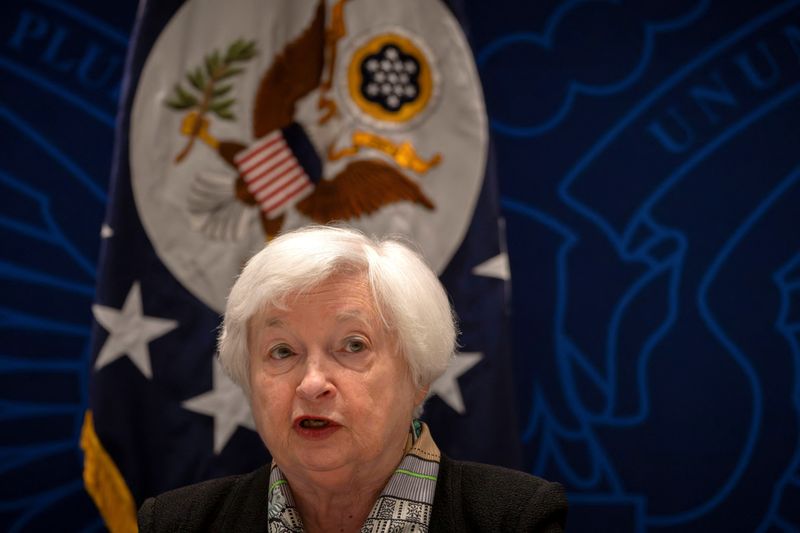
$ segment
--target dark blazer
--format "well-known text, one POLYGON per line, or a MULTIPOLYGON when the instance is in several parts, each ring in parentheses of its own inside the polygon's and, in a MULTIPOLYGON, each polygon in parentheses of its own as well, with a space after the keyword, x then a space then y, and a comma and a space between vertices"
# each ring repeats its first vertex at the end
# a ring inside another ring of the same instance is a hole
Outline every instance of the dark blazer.
MULTIPOLYGON (((563 532, 567 509, 566 497, 562 486, 521 472, 493 466, 451 460, 443 455, 439 471, 429 532, 563 532)), ((185 532, 208 531, 243 532, 265 532, 267 524, 267 492, 269 469, 268 465, 249 474, 216 479, 174 490, 144 502, 138 513, 140 532, 185 532)))

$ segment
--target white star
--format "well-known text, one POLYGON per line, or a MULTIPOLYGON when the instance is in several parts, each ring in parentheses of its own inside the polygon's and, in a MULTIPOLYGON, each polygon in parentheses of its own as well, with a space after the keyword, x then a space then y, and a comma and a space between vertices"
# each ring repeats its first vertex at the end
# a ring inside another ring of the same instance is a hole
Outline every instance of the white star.
POLYGON ((147 379, 152 379, 152 373, 148 343, 153 340, 164 335, 178 326, 178 321, 153 317, 143 315, 140 285, 138 281, 133 283, 121 310, 97 304, 91 306, 96 321, 110 333, 101 349, 94 366, 95 370, 99 370, 106 365, 118 359, 127 355, 147 379))
POLYGON ((104 223, 101 227, 101 231, 100 232, 101 238, 106 239, 112 237, 114 234, 114 230, 108 225, 104 223))
POLYGON ((508 257, 507 253, 502 253, 480 264, 473 268, 472 272, 473 274, 487 277, 492 277, 506 281, 510 279, 510 271, 508 257))
POLYGON ((447 405, 460 414, 464 414, 466 410, 457 378, 465 373, 469 370, 483 358, 483 354, 478 352, 468 352, 459 354, 451 360, 450 364, 443 375, 438 378, 430 387, 429 396, 438 395, 447 405))
POLYGON ((212 390, 185 401, 181 404, 188 410, 214 417, 214 453, 219 454, 225 446, 235 431, 238 425, 252 430, 256 429, 249 404, 242 390, 225 374, 215 357, 213 363, 212 390))

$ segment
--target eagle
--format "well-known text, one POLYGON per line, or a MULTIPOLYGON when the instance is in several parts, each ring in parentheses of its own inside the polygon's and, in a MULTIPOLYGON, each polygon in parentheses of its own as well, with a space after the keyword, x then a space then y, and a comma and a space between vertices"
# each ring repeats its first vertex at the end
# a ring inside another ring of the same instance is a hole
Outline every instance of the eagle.
MULTIPOLYGON (((325 29, 325 3, 320 1, 311 22, 302 33, 276 54, 270 66, 260 79, 253 108, 253 137, 258 141, 273 132, 287 129, 293 125, 298 101, 327 82, 323 81, 327 49, 329 66, 335 59, 334 29, 325 29)), ((389 204, 406 201, 417 204, 429 210, 435 209, 434 203, 426 196, 417 183, 408 178, 396 167, 380 159, 352 160, 330 180, 321 176, 321 165, 303 165, 314 185, 313 190, 294 205, 295 209, 316 223, 351 220, 374 212, 389 204)), ((220 140, 217 149, 218 155, 235 170, 234 196, 237 201, 250 206, 258 206, 259 202, 250 189, 236 162, 236 157, 248 147, 239 141, 220 140)), ((283 227, 285 212, 272 216, 262 210, 259 215, 267 241, 277 235, 283 227)), ((319 160, 319 154, 313 153, 310 158, 319 160)))

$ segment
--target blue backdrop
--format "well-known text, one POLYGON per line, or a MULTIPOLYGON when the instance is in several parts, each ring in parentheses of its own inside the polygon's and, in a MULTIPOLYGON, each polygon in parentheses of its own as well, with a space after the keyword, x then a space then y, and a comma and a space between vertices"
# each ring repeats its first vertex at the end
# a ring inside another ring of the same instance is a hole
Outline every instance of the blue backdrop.
MULTIPOLYGON (((616 1, 529 2, 471 0, 463 6, 490 114, 513 279, 513 332, 519 421, 528 469, 567 485, 571 501, 570 530, 579 531, 800 531, 800 452, 798 426, 800 387, 800 2, 616 1)), ((0 530, 102 529, 102 524, 83 490, 78 436, 87 400, 89 338, 100 229, 107 198, 116 109, 128 38, 136 7, 134 2, 9 0, 0 19, 0 232, 2 236, 0 322, 0 530)))

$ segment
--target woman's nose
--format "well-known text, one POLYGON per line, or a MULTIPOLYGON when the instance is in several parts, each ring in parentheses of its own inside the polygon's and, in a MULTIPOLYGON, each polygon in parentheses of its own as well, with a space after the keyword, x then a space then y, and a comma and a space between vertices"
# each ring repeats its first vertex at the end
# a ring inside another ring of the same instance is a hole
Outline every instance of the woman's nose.
POLYGON ((296 389, 298 396, 306 400, 315 400, 333 396, 335 392, 335 388, 331 381, 330 370, 330 362, 325 360, 325 355, 311 354, 306 357, 303 367, 303 374, 301 380, 296 389))

